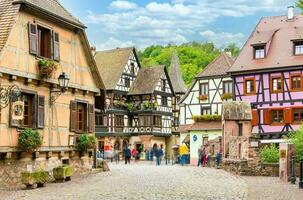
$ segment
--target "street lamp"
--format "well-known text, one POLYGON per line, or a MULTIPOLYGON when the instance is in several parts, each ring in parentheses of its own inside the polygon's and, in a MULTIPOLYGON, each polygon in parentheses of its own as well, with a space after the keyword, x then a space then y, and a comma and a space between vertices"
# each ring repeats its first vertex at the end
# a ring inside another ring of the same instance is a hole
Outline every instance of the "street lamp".
POLYGON ((58 78, 59 88, 54 88, 50 90, 50 103, 53 104, 59 96, 67 90, 69 84, 69 80, 70 80, 68 76, 65 72, 62 72, 59 76, 58 78))

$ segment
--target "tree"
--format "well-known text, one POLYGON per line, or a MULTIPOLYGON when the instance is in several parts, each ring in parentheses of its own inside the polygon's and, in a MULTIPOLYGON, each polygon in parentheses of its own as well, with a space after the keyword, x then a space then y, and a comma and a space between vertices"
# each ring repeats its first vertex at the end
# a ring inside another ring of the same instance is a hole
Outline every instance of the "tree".
POLYGON ((301 9, 302 13, 303 11, 303 0, 299 0, 296 2, 296 6, 301 9))
POLYGON ((231 53, 232 57, 237 57, 238 56, 240 52, 240 48, 238 47, 236 43, 232 43, 228 45, 225 49, 225 51, 229 50, 231 53))
POLYGON ((303 160, 303 125, 302 125, 299 130, 292 132, 287 136, 291 143, 294 145, 296 154, 296 160, 298 161, 303 160))

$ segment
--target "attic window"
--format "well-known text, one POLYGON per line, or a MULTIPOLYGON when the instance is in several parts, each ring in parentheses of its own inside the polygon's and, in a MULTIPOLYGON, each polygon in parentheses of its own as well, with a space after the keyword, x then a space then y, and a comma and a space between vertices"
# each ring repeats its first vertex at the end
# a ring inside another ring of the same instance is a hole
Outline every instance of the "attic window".
POLYGON ((294 55, 303 55, 303 41, 295 41, 294 44, 294 55))
POLYGON ((252 47, 254 48, 254 59, 260 59, 265 58, 266 54, 265 49, 265 45, 260 45, 252 47))

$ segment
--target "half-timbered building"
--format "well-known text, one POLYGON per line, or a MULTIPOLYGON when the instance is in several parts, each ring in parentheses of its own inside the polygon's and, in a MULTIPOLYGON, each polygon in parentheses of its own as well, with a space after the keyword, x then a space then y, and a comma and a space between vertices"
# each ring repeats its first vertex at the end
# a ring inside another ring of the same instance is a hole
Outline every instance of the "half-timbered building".
POLYGON ((118 49, 96 52, 95 57, 100 72, 104 78, 104 82, 106 89, 105 108, 103 113, 102 103, 98 105, 97 101, 102 102, 102 98, 96 101, 96 106, 97 110, 96 117, 96 132, 99 139, 99 150, 106 151, 116 148, 122 152, 123 146, 130 144, 135 148, 144 147, 145 149, 150 147, 156 143, 165 146, 165 138, 171 135, 172 117, 172 101, 173 91, 171 83, 165 67, 161 66, 141 69, 140 63, 137 57, 135 48, 118 48, 118 49))
POLYGON ((180 143, 186 143, 190 148, 190 164, 196 165, 198 161, 198 149, 203 145, 208 145, 209 141, 221 140, 222 132, 220 118, 222 107, 222 102, 233 98, 232 93, 232 78, 226 73, 233 63, 233 60, 229 54, 230 53, 223 52, 215 59, 199 74, 195 78, 191 86, 183 97, 179 102, 180 110, 180 126, 178 130, 180 133, 180 143))
POLYGON ((92 155, 81 154, 76 147, 77 137, 81 134, 87 134, 94 135, 94 96, 99 94, 103 84, 95 62, 91 53, 90 48, 85 32, 85 26, 75 18, 56 0, 0 0, 0 111, 0 188, 6 185, 10 187, 19 186, 21 172, 28 170, 43 170, 50 171, 55 167, 65 164, 69 164, 75 167, 76 172, 87 169, 92 167, 92 155), (19 145, 18 140, 25 130, 37 131, 42 138, 42 145, 30 151, 23 151, 19 145), (53 68, 50 66, 58 66, 53 68))
POLYGON ((224 52, 212 62, 199 74, 195 78, 191 86, 183 97, 179 103, 180 105, 180 125, 186 125, 194 123, 193 116, 202 115, 221 115, 222 103, 223 99, 232 99, 233 85, 231 77, 227 74, 227 70, 230 68, 233 63, 233 60, 229 54, 224 52))
POLYGON ((253 133, 257 134, 263 138, 271 139, 275 139, 279 138, 290 131, 298 129, 302 122, 303 106, 303 84, 302 80, 303 46, 303 30, 302 26, 303 20, 303 15, 293 15, 293 8, 289 8, 288 16, 278 16, 262 18, 248 39, 240 54, 234 64, 230 69, 235 85, 234 90, 236 100, 241 101, 247 101, 252 104, 253 120, 252 119, 253 133))

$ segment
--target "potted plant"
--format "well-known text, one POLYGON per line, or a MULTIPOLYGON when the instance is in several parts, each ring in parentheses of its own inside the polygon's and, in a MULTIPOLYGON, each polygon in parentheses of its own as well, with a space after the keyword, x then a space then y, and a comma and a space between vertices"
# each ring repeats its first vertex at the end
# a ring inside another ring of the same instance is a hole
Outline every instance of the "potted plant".
POLYGON ((143 108, 146 110, 150 108, 150 102, 149 101, 145 101, 143 104, 143 108))
POLYGON ((199 95, 198 99, 201 101, 204 101, 208 99, 208 95, 199 95))
POLYGON ((229 93, 223 93, 225 94, 221 95, 221 99, 222 101, 225 100, 233 99, 234 95, 233 97, 233 94, 229 93))
POLYGON ((158 108, 158 104, 156 100, 153 104, 153 108, 156 109, 158 108))
POLYGON ((35 150, 40 146, 41 146, 42 142, 42 137, 39 133, 38 131, 35 131, 31 129, 25 129, 19 136, 18 138, 19 146, 20 149, 27 152, 31 152, 35 150))
POLYGON ((135 107, 134 103, 130 102, 127 102, 126 105, 128 111, 131 112, 133 111, 135 107))
POLYGON ((46 183, 50 180, 50 177, 49 172, 45 171, 38 171, 36 172, 22 172, 21 175, 21 181, 28 189, 33 188, 34 185, 37 184, 37 187, 44 187, 46 183))
POLYGON ((72 176, 74 172, 74 168, 72 166, 68 165, 62 165, 64 166, 60 166, 53 169, 53 175, 56 181, 59 182, 69 181, 71 180, 71 176, 72 176))
POLYGON ((57 69, 58 67, 57 63, 51 60, 45 59, 40 59, 38 62, 38 63, 40 78, 45 79, 49 79, 57 69))

